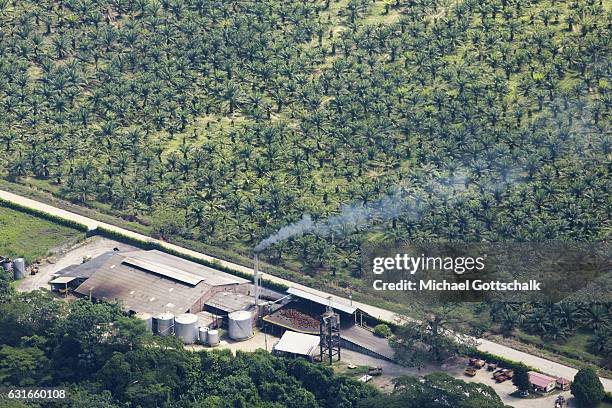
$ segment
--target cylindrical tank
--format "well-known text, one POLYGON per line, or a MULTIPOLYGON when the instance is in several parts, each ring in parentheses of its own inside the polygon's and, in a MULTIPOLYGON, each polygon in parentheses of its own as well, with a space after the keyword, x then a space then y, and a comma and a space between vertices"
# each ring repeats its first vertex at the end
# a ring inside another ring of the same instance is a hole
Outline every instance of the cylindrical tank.
POLYGON ((210 346, 217 346, 219 343, 219 334, 218 330, 214 329, 216 330, 209 330, 207 336, 207 344, 210 346))
POLYGON ((162 313, 154 316, 154 333, 163 336, 168 336, 174 334, 174 325, 175 321, 173 313, 162 313))
POLYGON ((198 317, 194 314, 188 313, 184 313, 186 314, 181 314, 176 317, 174 327, 176 336, 181 338, 185 344, 191 344, 195 343, 198 338, 198 326, 197 328, 198 317))
POLYGON ((13 263, 10 259, 6 258, 0 262, 0 266, 3 267, 6 272, 10 272, 13 271, 13 263))
POLYGON ((229 337, 234 340, 245 340, 251 338, 253 335, 253 331, 252 316, 250 312, 246 311, 238 311, 228 314, 228 321, 229 337))
POLYGON ((207 327, 200 327, 199 330, 199 342, 203 344, 206 344, 208 340, 208 334, 209 328, 207 327))
POLYGON ((26 274, 25 260, 22 258, 17 258, 13 260, 13 270, 14 278, 15 280, 24 278, 26 274))
POLYGON ((144 321, 148 330, 152 332, 152 315, 148 313, 144 312, 139 312, 134 315, 135 318, 144 321))

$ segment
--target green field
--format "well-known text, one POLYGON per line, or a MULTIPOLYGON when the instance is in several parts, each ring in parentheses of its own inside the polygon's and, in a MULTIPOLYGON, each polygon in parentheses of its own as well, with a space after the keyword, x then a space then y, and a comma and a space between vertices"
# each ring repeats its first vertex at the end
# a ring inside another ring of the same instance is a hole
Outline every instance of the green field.
POLYGON ((24 257, 29 264, 68 243, 76 241, 84 236, 84 234, 76 230, 14 210, 3 207, 0 207, 0 255, 11 257, 24 257))

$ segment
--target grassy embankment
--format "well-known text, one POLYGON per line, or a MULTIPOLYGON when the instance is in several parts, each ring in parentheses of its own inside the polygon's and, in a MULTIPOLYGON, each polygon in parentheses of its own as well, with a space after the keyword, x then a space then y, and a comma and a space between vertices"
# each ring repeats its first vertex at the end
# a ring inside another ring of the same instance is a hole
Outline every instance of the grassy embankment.
POLYGON ((63 246, 76 242, 85 237, 85 233, 52 222, 14 210, 0 206, 0 255, 13 258, 18 257, 24 257, 27 263, 31 263, 45 256, 58 250, 63 246))

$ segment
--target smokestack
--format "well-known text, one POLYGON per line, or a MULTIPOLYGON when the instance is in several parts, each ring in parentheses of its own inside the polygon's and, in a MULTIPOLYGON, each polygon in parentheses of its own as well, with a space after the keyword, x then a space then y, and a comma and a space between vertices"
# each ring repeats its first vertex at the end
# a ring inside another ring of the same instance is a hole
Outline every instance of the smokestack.
POLYGON ((254 255, 254 296, 255 306, 257 307, 259 306, 260 288, 260 276, 258 264, 258 255, 256 252, 254 255))

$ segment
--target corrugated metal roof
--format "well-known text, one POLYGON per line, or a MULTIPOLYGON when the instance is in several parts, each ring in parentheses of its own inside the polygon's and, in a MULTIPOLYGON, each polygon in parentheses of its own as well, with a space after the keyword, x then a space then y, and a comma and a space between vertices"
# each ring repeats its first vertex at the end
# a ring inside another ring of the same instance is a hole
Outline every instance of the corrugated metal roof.
POLYGON ((250 296, 241 293, 229 291, 223 291, 217 293, 204 304, 207 306, 212 307, 229 313, 242 310, 247 310, 254 306, 254 298, 250 296))
POLYGON ((556 379, 552 377, 547 376, 547 375, 531 371, 528 374, 530 383, 539 387, 544 388, 556 383, 556 379))
POLYGON ((277 351, 294 354, 308 356, 314 355, 319 345, 320 338, 317 336, 300 333, 290 331, 286 331, 281 338, 274 346, 274 350, 277 351))
POLYGON ((67 277, 61 276, 50 281, 49 283, 52 284, 65 284, 70 282, 77 278, 73 277, 67 277))
POLYGON ((71 265, 57 272, 56 275, 63 276, 69 276, 81 278, 88 278, 103 264, 111 257, 118 252, 113 251, 109 251, 98 256, 84 263, 79 264, 75 265, 71 265))
POLYGON ((311 301, 325 306, 331 306, 333 309, 341 311, 345 313, 352 314, 357 310, 357 308, 337 301, 332 299, 331 301, 328 299, 313 293, 307 292, 303 290, 292 287, 286 291, 291 295, 311 301))
POLYGON ((212 286, 217 286, 231 284, 249 283, 250 281, 218 270, 211 267, 206 266, 172 255, 157 250, 141 251, 137 251, 122 253, 127 257, 145 259, 148 261, 177 269, 183 272, 192 274, 203 278, 204 282, 212 286))
POLYGON ((350 342, 373 352, 388 359, 393 360, 395 354, 387 339, 375 336, 373 333, 366 329, 357 325, 353 325, 349 327, 341 329, 341 335, 342 339, 350 342))
POLYGON ((75 291, 85 296, 91 296, 97 299, 116 300, 121 301, 124 309, 136 312, 163 313, 167 311, 177 314, 183 313, 190 309, 197 301, 203 297, 215 286, 234 285, 249 281, 220 272, 158 251, 137 251, 128 253, 115 253, 105 262, 82 284, 75 291), (195 286, 155 273, 148 272, 142 269, 124 263, 125 257, 135 257, 142 258, 149 255, 152 262, 162 263, 192 274, 196 274, 204 278, 195 286))
POLYGON ((171 266, 159 264, 160 263, 149 261, 140 257, 128 257, 122 261, 123 263, 128 265, 143 269, 143 270, 164 276, 194 286, 201 282, 204 278, 188 272, 185 272, 171 266))

